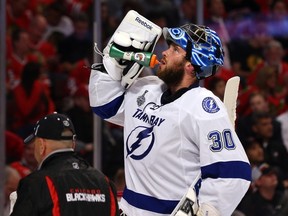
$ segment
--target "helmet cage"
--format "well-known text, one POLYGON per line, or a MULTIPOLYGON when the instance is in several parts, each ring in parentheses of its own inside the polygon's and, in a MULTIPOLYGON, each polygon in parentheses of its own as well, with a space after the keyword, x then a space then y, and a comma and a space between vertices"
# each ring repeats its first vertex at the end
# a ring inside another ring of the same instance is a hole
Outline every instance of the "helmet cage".
POLYGON ((186 56, 187 60, 191 62, 195 66, 195 70, 197 79, 202 79, 210 76, 215 74, 219 67, 219 66, 223 65, 224 59, 224 52, 222 46, 221 41, 219 37, 215 31, 207 27, 193 24, 187 24, 177 28, 163 28, 163 34, 165 38, 168 42, 170 41, 178 45, 183 48, 186 52, 186 56))

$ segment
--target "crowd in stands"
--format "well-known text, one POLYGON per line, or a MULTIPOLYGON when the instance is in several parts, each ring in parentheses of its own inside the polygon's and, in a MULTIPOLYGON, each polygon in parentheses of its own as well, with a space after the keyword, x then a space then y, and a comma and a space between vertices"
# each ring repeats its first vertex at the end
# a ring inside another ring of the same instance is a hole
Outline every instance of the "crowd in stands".
MULTIPOLYGON (((217 31, 221 38, 225 51, 225 64, 216 75, 205 80, 202 84, 222 99, 227 80, 236 75, 241 77, 235 129, 245 148, 253 170, 251 187, 234 215, 288 215, 288 210, 281 206, 288 197, 288 45, 288 0, 204 0, 204 24, 217 31), (251 199, 256 205, 251 206, 251 199), (271 192, 268 196, 265 190, 271 192)), ((55 111, 67 114, 74 122, 78 140, 77 151, 85 157, 92 165, 93 161, 93 115, 90 108, 87 87, 89 80, 90 70, 94 57, 94 20, 95 14, 92 0, 7 0, 6 11, 6 59, 7 116, 6 131, 6 154, 7 174, 14 168, 22 178, 36 169, 32 146, 24 146, 22 139, 31 133, 36 120, 55 111)), ((197 0, 123 0, 119 1, 101 0, 101 46, 97 48, 102 50, 127 12, 132 9, 143 15, 161 27, 171 27, 181 25, 188 22, 197 23, 197 0)), ((103 171, 110 177, 118 179, 121 170, 121 189, 123 185, 123 144, 122 127, 102 122, 102 138, 103 171)), ((161 58, 161 51, 167 47, 165 40, 161 37, 155 48, 155 54, 161 58)), ((154 75, 157 69, 145 69, 145 75, 154 75)))

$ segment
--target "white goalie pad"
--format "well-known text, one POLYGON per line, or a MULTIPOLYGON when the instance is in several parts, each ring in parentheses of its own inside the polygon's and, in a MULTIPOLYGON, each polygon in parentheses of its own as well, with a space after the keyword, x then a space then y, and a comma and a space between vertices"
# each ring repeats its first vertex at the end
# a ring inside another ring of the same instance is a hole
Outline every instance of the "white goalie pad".
POLYGON ((117 80, 121 80, 122 85, 128 88, 133 82, 140 74, 144 67, 136 62, 129 62, 130 66, 125 70, 127 63, 120 62, 120 59, 115 59, 109 56, 109 52, 112 44, 116 44, 125 49, 124 51, 142 51, 153 52, 156 44, 160 37, 163 29, 135 11, 134 10, 130 10, 123 19, 118 27, 112 36, 107 45, 103 51, 104 56, 103 61, 104 66, 107 72, 113 79, 117 80), (136 64, 139 66, 131 66, 131 64, 136 64))

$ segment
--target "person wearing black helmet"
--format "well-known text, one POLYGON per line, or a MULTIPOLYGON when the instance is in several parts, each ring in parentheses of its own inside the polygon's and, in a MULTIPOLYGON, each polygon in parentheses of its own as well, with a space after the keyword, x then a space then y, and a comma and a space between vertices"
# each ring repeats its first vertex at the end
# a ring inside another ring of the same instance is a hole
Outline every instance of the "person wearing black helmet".
POLYGON ((67 116, 58 113, 54 113, 46 116, 38 121, 35 126, 32 134, 25 139, 23 143, 29 143, 33 142, 35 146, 34 155, 39 165, 38 170, 23 178, 20 182, 16 192, 13 194, 11 216, 42 216, 46 215, 61 216, 86 216, 88 215, 115 216, 119 215, 119 211, 116 192, 114 184, 101 172, 91 167, 85 160, 78 156, 74 151, 76 136, 75 130, 72 122, 67 116))
MULTIPOLYGON (((186 25, 174 28, 163 28, 163 34, 169 46, 167 50, 163 50, 156 76, 147 76, 135 79, 128 89, 121 85, 121 77, 125 77, 125 71, 116 79, 110 76, 113 67, 99 64, 92 68, 89 86, 90 105, 96 114, 107 121, 124 127, 124 154, 126 187, 119 205, 124 215, 158 216, 181 215, 230 216, 248 189, 251 181, 251 170, 249 162, 242 145, 236 134, 225 107, 222 101, 210 91, 200 86, 199 81, 215 74, 218 68, 223 65, 223 50, 220 39, 216 32, 207 27, 193 24, 186 25)), ((119 60, 114 67, 118 69, 123 66, 119 60)), ((104 50, 104 59, 112 58, 104 50)), ((115 44, 118 40, 116 33, 112 38, 115 44)), ((130 25, 134 26, 134 20, 130 19, 130 25)), ((154 26, 146 20, 149 25, 154 26)))

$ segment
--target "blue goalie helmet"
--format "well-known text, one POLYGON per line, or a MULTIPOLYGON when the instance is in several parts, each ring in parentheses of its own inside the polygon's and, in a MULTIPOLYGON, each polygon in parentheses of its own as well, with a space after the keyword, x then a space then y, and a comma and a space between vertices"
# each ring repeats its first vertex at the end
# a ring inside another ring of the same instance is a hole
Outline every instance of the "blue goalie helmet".
POLYGON ((163 28, 163 35, 165 39, 168 43, 172 42, 178 45, 186 51, 186 57, 188 61, 190 61, 195 68, 196 76, 198 80, 214 75, 217 71, 219 67, 223 65, 224 61, 224 53, 220 38, 219 37, 216 32, 208 27, 192 24, 187 24, 177 28, 163 28))

